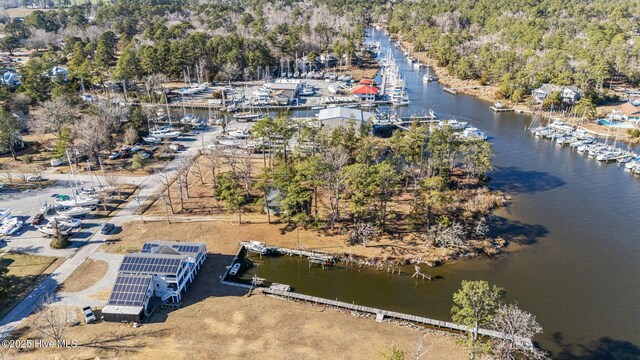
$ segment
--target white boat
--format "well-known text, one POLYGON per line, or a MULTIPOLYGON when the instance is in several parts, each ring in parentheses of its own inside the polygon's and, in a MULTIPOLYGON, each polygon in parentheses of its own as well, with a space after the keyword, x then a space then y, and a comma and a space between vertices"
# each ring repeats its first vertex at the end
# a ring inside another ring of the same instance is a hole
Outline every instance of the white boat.
POLYGON ((237 129, 229 132, 228 135, 239 139, 245 139, 249 137, 250 135, 249 131, 248 131, 245 129, 237 129))
POLYGON ((88 196, 83 195, 79 195, 74 198, 70 198, 66 197, 56 199, 56 205, 59 206, 65 207, 78 206, 82 207, 83 206, 90 206, 97 205, 99 201, 98 199, 88 196))
POLYGON ((320 110, 326 108, 323 106, 314 106, 309 109, 313 110, 320 110))
POLYGON ((81 227, 82 221, 79 219, 74 218, 69 216, 63 216, 65 215, 61 216, 55 216, 50 218, 49 220, 50 222, 54 222, 57 224, 70 227, 75 229, 81 227))
POLYGON ((5 218, 2 222, 0 228, 0 234, 5 235, 12 235, 22 228, 24 224, 22 221, 17 218, 5 218))
POLYGON ((462 130, 467 126, 467 122, 463 122, 455 120, 441 120, 439 124, 441 127, 448 126, 454 129, 455 130, 462 130))
POLYGON ((172 139, 178 137, 181 133, 177 130, 170 127, 161 127, 163 128, 158 128, 153 130, 149 133, 151 138, 152 137, 162 139, 172 139))
POLYGON ((69 217, 80 216, 85 215, 91 212, 91 208, 86 206, 59 206, 61 207, 56 207, 56 212, 57 214, 69 217))
POLYGON ((474 127, 469 127, 464 129, 461 135, 464 138, 471 140, 485 140, 487 139, 487 135, 482 131, 474 127))
POLYGON ((155 137, 152 136, 148 137, 143 137, 143 140, 147 143, 151 143, 153 144, 162 142, 162 139, 158 137, 155 137))
POLYGON ((55 236, 58 231, 61 235, 69 235, 73 232, 73 228, 67 226, 55 224, 56 223, 49 223, 47 224, 39 227, 38 230, 43 234, 46 236, 55 236))
POLYGON ((0 208, 0 221, 4 220, 5 219, 11 218, 11 210, 9 209, 4 208, 0 208))
POLYGON ((265 243, 253 240, 252 239, 247 246, 248 251, 264 255, 268 253, 269 249, 265 243))
POLYGON ((238 272, 240 270, 241 264, 239 263, 235 263, 231 268, 229 271, 229 273, 231 276, 235 276, 238 272))
POLYGON ((435 77, 434 77, 429 74, 425 74, 423 77, 423 82, 426 83, 431 82, 436 80, 435 77))
POLYGON ((53 205, 49 204, 47 203, 49 202, 45 202, 41 207, 40 212, 45 215, 49 213, 48 212, 54 208, 53 205))
POLYGON ((230 137, 219 137, 217 140, 217 141, 220 145, 227 146, 236 146, 239 144, 236 142, 236 138, 230 137))

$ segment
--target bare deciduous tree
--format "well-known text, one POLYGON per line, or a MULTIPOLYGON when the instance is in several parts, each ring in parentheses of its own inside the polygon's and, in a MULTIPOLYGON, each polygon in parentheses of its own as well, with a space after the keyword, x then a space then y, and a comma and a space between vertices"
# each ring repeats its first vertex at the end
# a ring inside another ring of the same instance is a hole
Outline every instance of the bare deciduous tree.
POLYGON ((62 98, 56 98, 56 99, 45 101, 34 111, 35 127, 36 132, 43 133, 54 133, 59 134, 62 128, 69 124, 72 124, 76 118, 76 109, 62 98))
POLYGON ((329 196, 330 211, 329 218, 329 226, 333 229, 336 221, 340 218, 340 195, 344 186, 344 175, 342 170, 349 158, 348 153, 342 149, 326 149, 321 155, 323 162, 327 165, 324 169, 323 174, 324 184, 329 196))
POLYGON ((133 145, 138 139, 138 133, 136 129, 131 126, 127 126, 125 130, 123 135, 124 141, 127 145, 133 145))
POLYGON ((368 244, 373 238, 373 237, 379 233, 379 229, 374 223, 368 222, 359 222, 351 232, 349 237, 349 241, 354 244, 362 243, 366 248, 368 244))
POLYGON ((36 315, 36 330, 46 336, 51 338, 57 342, 63 340, 66 330, 75 323, 78 322, 76 316, 72 310, 65 306, 54 306, 55 298, 51 295, 46 295, 40 300, 39 309, 36 315))
POLYGON ((81 121, 76 122, 74 129, 74 146, 83 152, 92 159, 98 159, 100 152, 108 148, 111 143, 111 125, 97 116, 92 115, 84 116, 81 121))
POLYGON ((515 304, 506 305, 502 304, 496 311, 491 322, 491 327, 496 331, 500 332, 505 336, 502 338, 495 338, 492 342, 492 348, 497 354, 499 359, 514 359, 518 354, 528 359, 542 359, 546 357, 546 353, 539 349, 525 344, 530 343, 535 335, 542 333, 542 328, 536 319, 535 315, 521 309, 515 304))
POLYGON ((30 37, 26 39, 25 46, 29 49, 36 49, 34 50, 44 49, 52 45, 57 45, 58 43, 56 34, 52 32, 48 32, 42 29, 37 29, 32 32, 30 37))

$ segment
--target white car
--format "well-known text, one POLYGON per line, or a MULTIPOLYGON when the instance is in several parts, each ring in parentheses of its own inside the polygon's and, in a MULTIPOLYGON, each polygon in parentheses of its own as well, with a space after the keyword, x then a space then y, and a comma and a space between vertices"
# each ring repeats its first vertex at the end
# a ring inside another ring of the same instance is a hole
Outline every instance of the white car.
POLYGON ((56 167, 59 166, 64 165, 64 161, 63 161, 59 159, 52 159, 50 162, 50 163, 52 167, 56 167))
POLYGON ((28 177, 27 176, 27 181, 31 182, 35 182, 43 180, 41 175, 32 175, 28 177))

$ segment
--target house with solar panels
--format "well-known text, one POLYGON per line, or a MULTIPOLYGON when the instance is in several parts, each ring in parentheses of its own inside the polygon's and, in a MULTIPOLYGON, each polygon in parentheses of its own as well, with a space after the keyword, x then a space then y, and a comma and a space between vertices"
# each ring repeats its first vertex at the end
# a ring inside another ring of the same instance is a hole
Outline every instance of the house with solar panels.
POLYGON ((145 242, 140 253, 126 255, 121 263, 114 287, 107 306, 101 310, 105 321, 141 321, 149 312, 149 302, 155 298, 166 304, 180 304, 184 294, 200 269, 206 258, 206 245, 201 243, 163 241, 145 242))

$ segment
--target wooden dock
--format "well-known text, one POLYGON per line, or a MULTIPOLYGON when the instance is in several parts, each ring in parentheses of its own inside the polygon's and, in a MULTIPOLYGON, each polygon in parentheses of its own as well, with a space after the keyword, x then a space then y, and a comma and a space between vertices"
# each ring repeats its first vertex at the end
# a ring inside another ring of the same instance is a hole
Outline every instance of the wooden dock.
POLYGON ((280 254, 284 255, 304 257, 308 258, 310 267, 312 263, 313 264, 319 264, 324 268, 325 265, 331 265, 335 260, 333 256, 325 252, 314 250, 306 250, 282 248, 271 246, 264 245, 264 249, 267 251, 252 251, 251 242, 240 242, 241 247, 249 251, 257 253, 261 255, 272 254, 280 254))
POLYGON ((515 110, 512 108, 501 107, 491 106, 490 109, 494 112, 511 112, 515 110))
POLYGON ((456 90, 452 88, 443 87, 442 90, 447 93, 454 95, 457 95, 458 94, 456 90))
MULTIPOLYGON (((263 293, 282 297, 288 299, 302 301, 365 313, 371 314, 376 317, 376 321, 380 322, 387 318, 402 320, 437 328, 456 331, 465 332, 469 331, 469 327, 462 325, 413 315, 390 311, 333 300, 291 292, 278 290, 273 288, 264 288, 263 293)), ((505 334, 491 330, 485 329, 478 329, 478 334, 484 336, 496 338, 505 338, 505 334)), ((534 347, 533 343, 528 339, 521 339, 517 341, 518 346, 525 349, 529 349, 534 347)))

